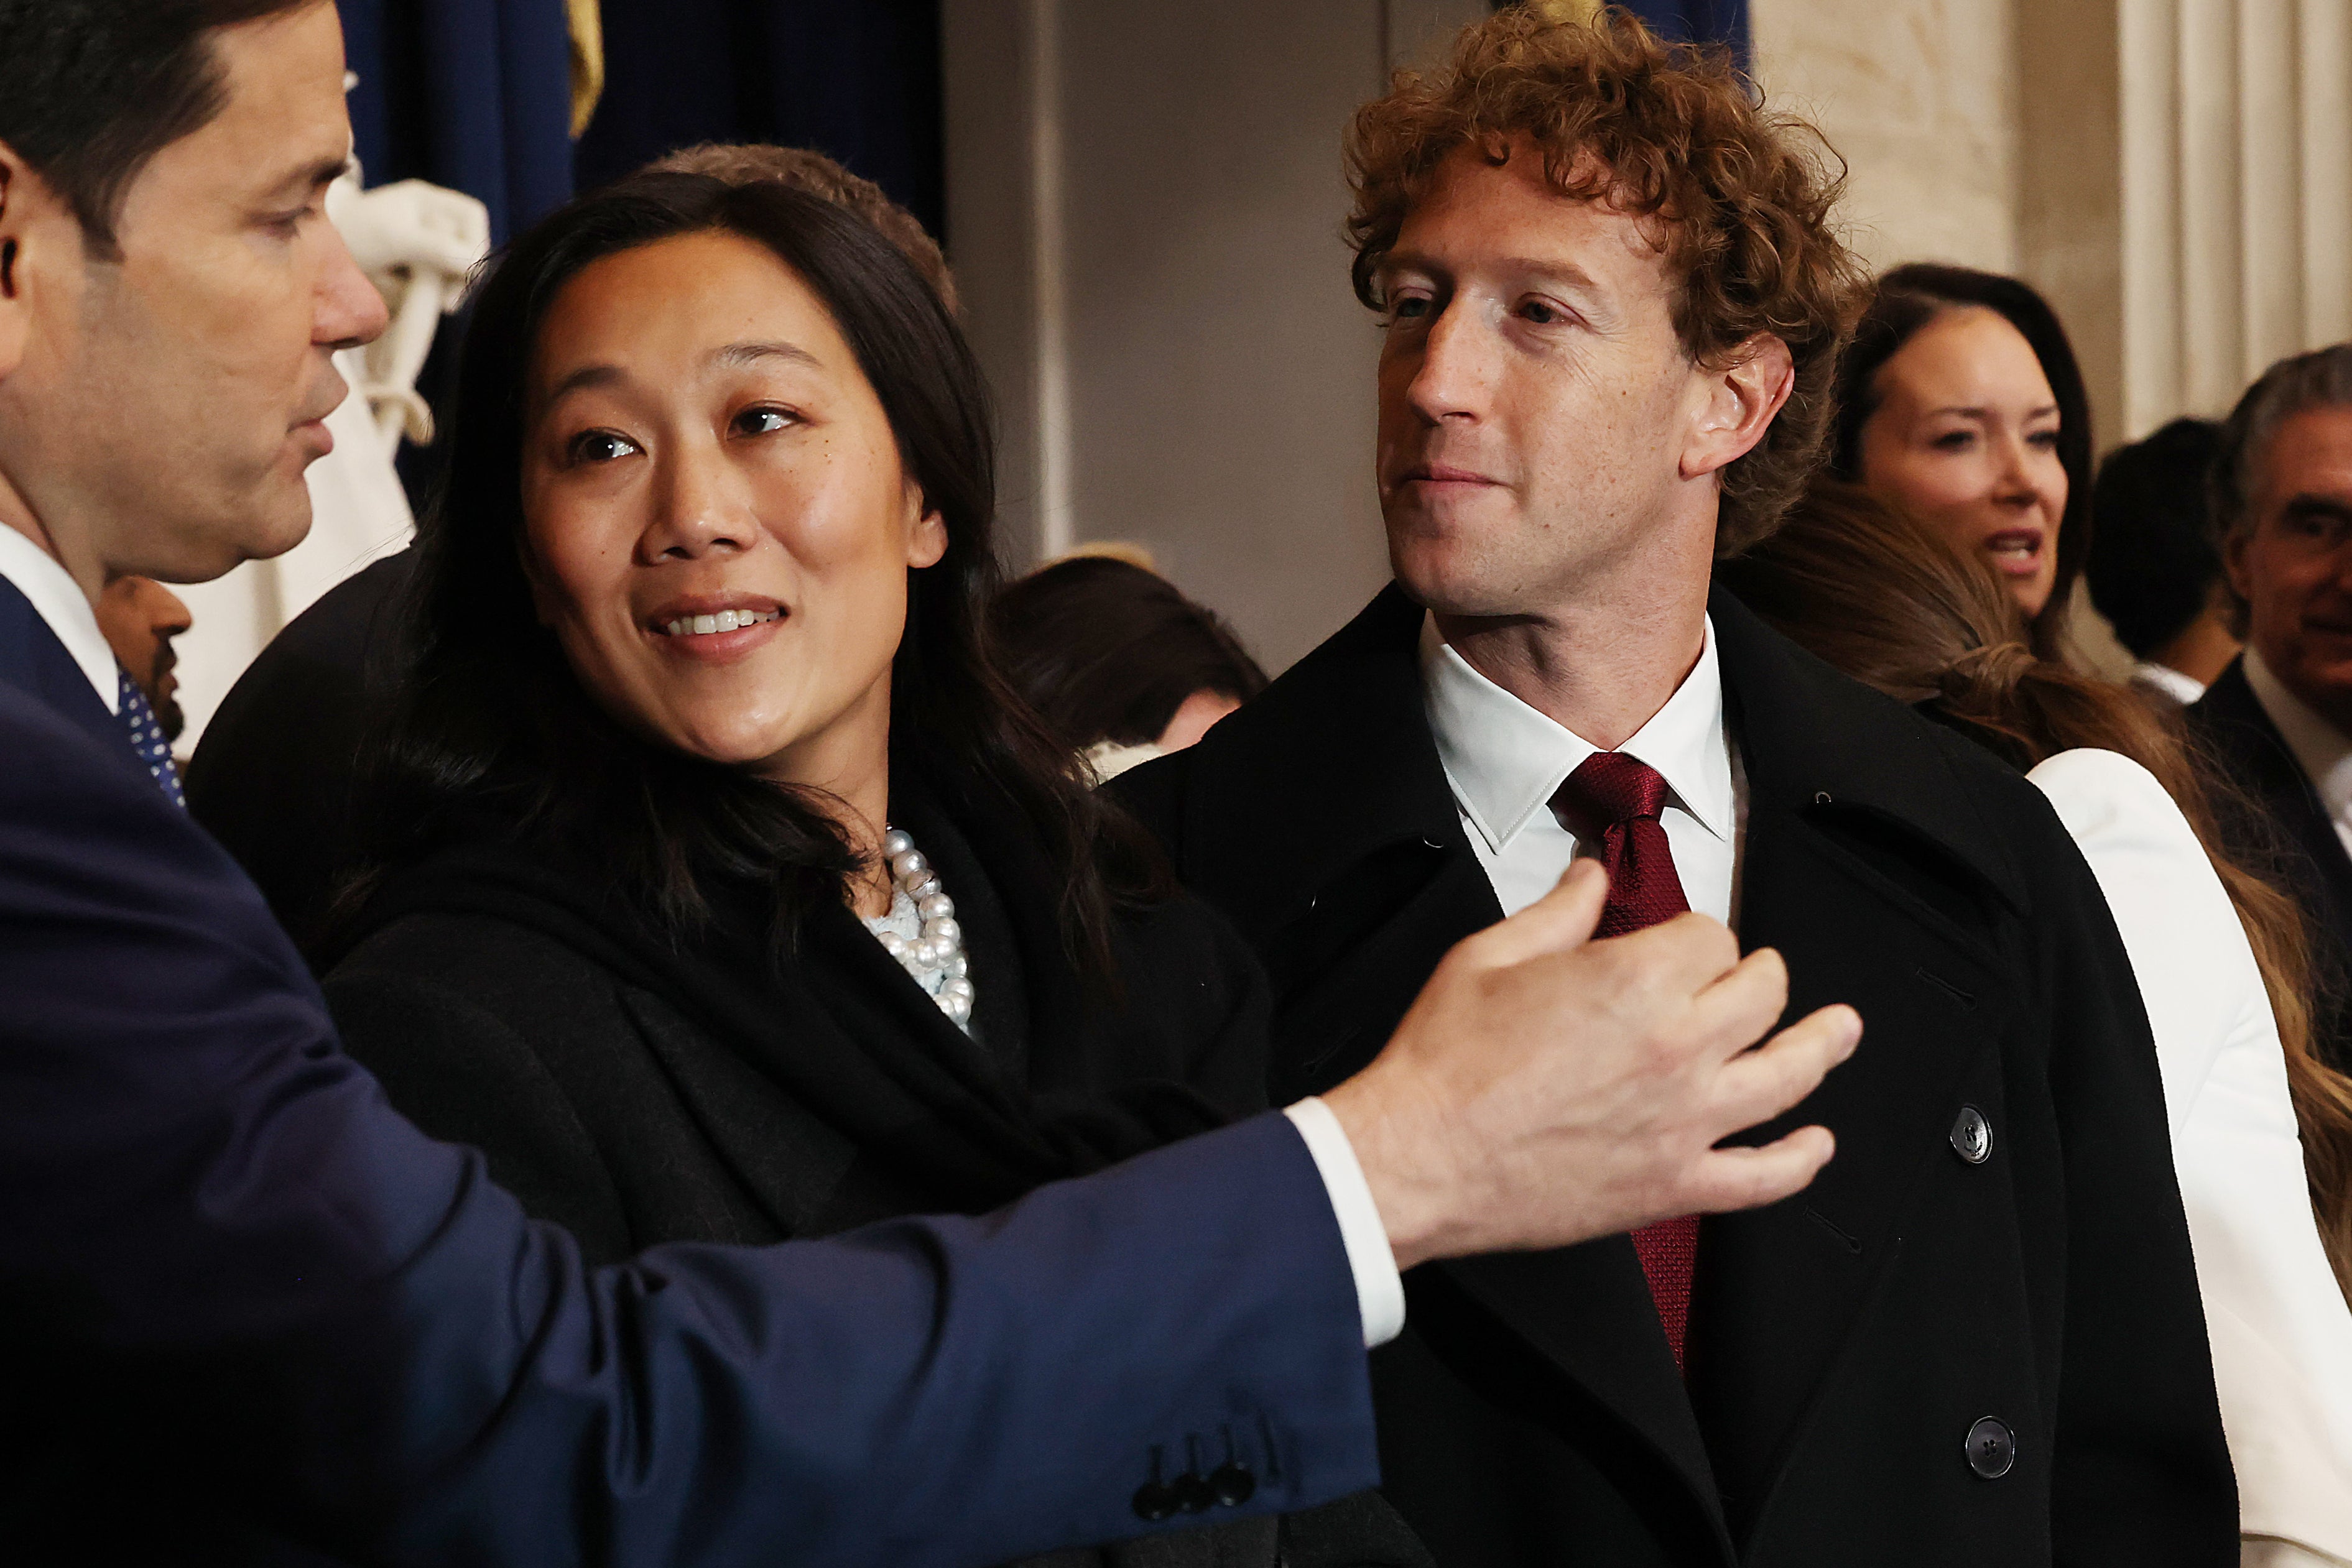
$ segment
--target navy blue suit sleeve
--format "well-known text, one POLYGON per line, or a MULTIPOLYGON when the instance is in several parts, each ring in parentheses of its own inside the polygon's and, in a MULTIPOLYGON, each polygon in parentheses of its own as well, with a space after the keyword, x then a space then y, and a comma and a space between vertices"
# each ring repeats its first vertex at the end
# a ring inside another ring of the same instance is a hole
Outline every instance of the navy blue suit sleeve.
POLYGON ((185 1428, 189 1463, 215 1466, 278 1527, 337 1548, 414 1562, 978 1563, 1141 1531, 1129 1501, 1160 1452, 1167 1475, 1237 1454, 1260 1479, 1248 1513, 1307 1506, 1372 1485, 1377 1465, 1359 1313, 1344 1249, 1311 1159, 1286 1120, 1265 1115, 973 1219, 913 1219, 768 1249, 673 1245, 618 1269, 587 1270, 563 1232, 529 1221, 471 1152, 431 1141, 390 1111, 374 1082, 339 1050, 319 993, 242 873, 150 785, 20 694, 0 687, 0 1312, 43 1356, 139 1373, 152 1399, 124 1418, 185 1428))

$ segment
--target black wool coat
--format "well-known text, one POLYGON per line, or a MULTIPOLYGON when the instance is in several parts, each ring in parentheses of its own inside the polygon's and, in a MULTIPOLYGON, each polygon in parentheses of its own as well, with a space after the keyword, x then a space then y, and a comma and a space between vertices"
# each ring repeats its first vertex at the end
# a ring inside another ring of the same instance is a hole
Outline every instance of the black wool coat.
MULTIPOLYGON (((1832 1001, 1856 1005, 1867 1030, 1856 1055, 1761 1139, 1813 1121, 1835 1133, 1838 1155, 1808 1191, 1769 1207, 1703 1223, 1685 1383, 1673 1362, 1630 1239, 1426 1265, 1407 1277, 1408 1328, 1372 1359, 1384 1479, 1380 1497, 1332 1505, 1328 1553, 1311 1563, 1818 1568, 1832 1565, 2234 1564, 2236 1506, 2152 1043, 2129 967, 2096 883, 2039 791, 1989 755, 1796 649, 1719 590, 1710 602, 1729 718, 1748 783, 1738 928, 1743 948, 1778 947, 1791 973, 1790 1019, 1832 1001), (1957 1125, 1972 1110, 1990 1127, 1990 1153, 1957 1125)), ((1122 778, 1120 795, 1166 841, 1187 884, 1231 915, 1267 965, 1276 988, 1272 1089, 1277 1100, 1332 1086, 1371 1059, 1448 946, 1499 917, 1496 897, 1466 840, 1423 712, 1416 650, 1423 612, 1395 588, 1196 747, 1122 778)))
POLYGON ((2340 1071, 2352 1071, 2352 862, 2312 781, 2262 706, 2244 674, 2242 656, 2231 665, 2199 701, 2185 710, 2185 721, 2202 760, 2231 787, 2219 795, 2221 830, 2232 855, 2293 892, 2305 915, 2311 947, 2315 994, 2315 1043, 2323 1058, 2340 1071))
MULTIPOLYGON (((1044 1181, 1086 1172, 1262 1108, 1267 994, 1262 971, 1224 920, 1189 896, 1121 913, 1111 938, 1119 989, 1092 988, 1066 953, 1057 916, 1059 887, 1040 845, 1003 804, 947 806, 906 788, 892 807, 956 898, 978 996, 979 1039, 961 1033, 845 909, 830 904, 809 916, 792 957, 763 976, 753 915, 731 910, 730 930, 677 950, 653 936, 595 873, 556 846, 483 836, 390 878, 342 944, 322 986, 349 1052, 379 1077, 394 1106, 431 1134, 480 1149, 494 1177, 532 1215, 567 1227, 592 1265, 622 1260, 663 1241, 761 1243, 828 1234, 899 1214, 992 1210, 1044 1181)), ((1274 1568, 1278 1520, 1266 1518, 1034 1561, 1030 1568, 1274 1568)), ((1171 1456, 1171 1476, 1195 1457, 1171 1456)))

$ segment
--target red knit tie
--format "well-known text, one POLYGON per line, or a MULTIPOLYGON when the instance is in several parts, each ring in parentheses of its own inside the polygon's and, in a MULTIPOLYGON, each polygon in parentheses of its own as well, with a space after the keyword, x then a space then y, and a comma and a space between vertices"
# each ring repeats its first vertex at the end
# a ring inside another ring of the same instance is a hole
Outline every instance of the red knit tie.
MULTIPOLYGON (((1600 751, 1586 759, 1562 785, 1550 802, 1563 821, 1583 842, 1597 846, 1611 885, 1595 935, 1608 938, 1639 930, 1689 910, 1660 815, 1670 790, 1658 771, 1631 756, 1600 751)), ((1662 1221, 1633 1231, 1633 1239, 1677 1367, 1683 1364, 1699 1224, 1696 1215, 1662 1221)))

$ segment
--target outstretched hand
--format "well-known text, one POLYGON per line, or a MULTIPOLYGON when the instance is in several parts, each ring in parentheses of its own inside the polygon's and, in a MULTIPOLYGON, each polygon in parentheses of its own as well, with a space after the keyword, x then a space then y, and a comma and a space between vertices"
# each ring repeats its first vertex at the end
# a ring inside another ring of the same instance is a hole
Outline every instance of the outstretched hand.
POLYGON ((1594 940, 1608 883, 1597 864, 1579 861, 1543 900, 1452 948, 1374 1063, 1323 1097, 1350 1137, 1402 1268, 1433 1257, 1570 1245, 1675 1216, 1758 1207, 1801 1190, 1834 1153, 1828 1130, 1808 1125, 1761 1147, 1716 1147, 1722 1139, 1780 1115, 1804 1099, 1859 1042, 1861 1019, 1843 1005, 1819 1009, 1751 1051, 1787 1006, 1787 971, 1777 953, 1764 948, 1743 957, 1722 923, 1689 913, 1630 936, 1594 940))

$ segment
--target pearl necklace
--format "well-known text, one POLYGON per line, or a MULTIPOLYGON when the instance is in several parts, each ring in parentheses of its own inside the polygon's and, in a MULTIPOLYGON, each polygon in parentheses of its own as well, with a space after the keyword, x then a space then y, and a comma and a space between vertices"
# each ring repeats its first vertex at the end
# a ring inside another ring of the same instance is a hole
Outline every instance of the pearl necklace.
POLYGON ((878 941, 957 1026, 969 1033, 975 992, 962 943, 962 929, 935 870, 902 829, 887 829, 881 848, 892 879, 892 906, 889 914, 864 921, 878 941))

